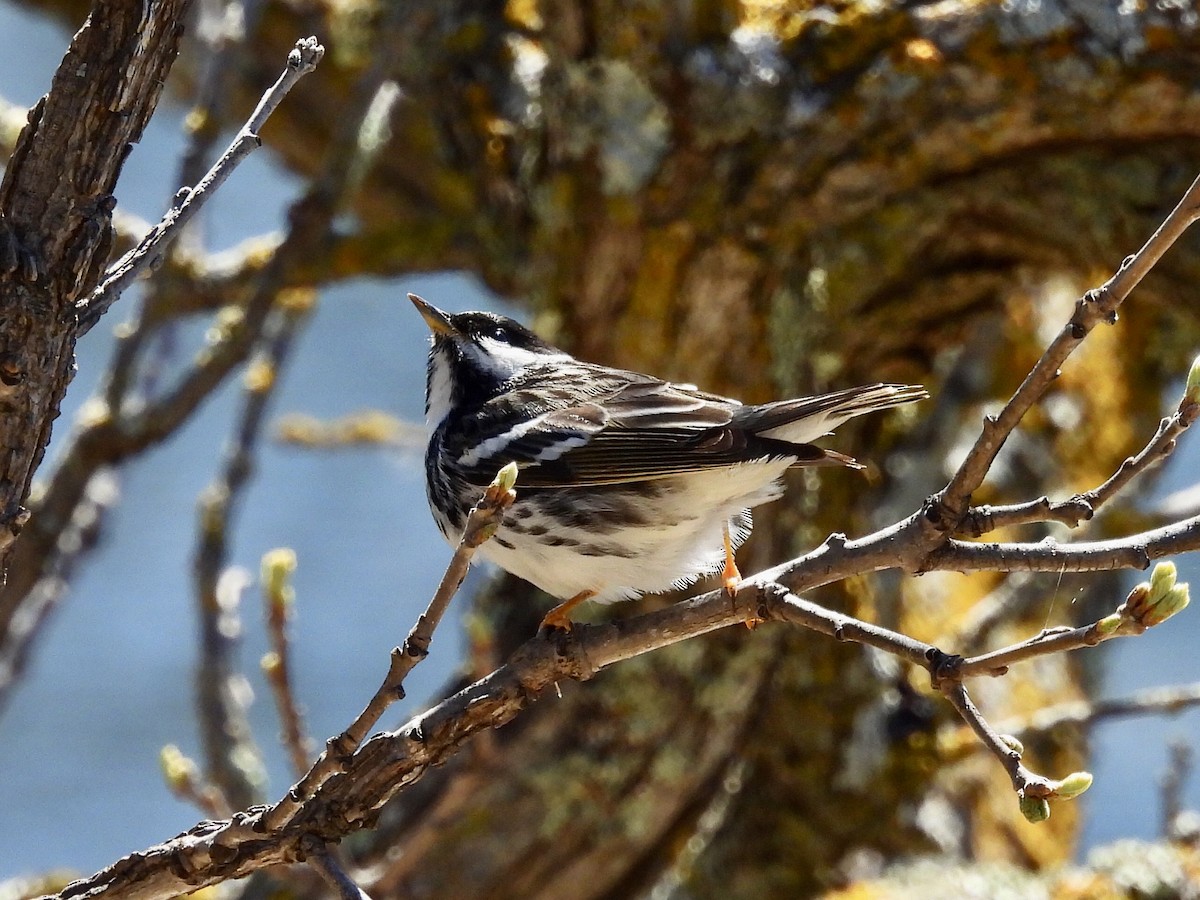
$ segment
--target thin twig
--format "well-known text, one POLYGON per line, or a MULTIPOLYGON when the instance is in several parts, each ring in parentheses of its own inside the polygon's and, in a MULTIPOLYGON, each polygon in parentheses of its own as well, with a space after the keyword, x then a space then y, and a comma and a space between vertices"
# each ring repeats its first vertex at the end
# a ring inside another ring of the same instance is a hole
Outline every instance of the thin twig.
POLYGON ((262 658, 261 667, 271 689, 281 724, 282 741, 292 763, 294 777, 299 778, 306 772, 311 764, 312 741, 308 736, 300 706, 295 697, 291 676, 291 645, 288 633, 288 625, 294 605, 294 591, 290 583, 290 576, 296 565, 296 556, 291 550, 274 550, 265 555, 263 561, 263 594, 271 651, 262 658))
POLYGON ((253 469, 253 460, 265 425, 266 409, 298 331, 312 307, 312 295, 307 290, 282 293, 277 309, 264 326, 260 350, 247 373, 242 410, 237 417, 234 436, 226 450, 221 471, 203 493, 200 502, 200 539, 193 565, 202 634, 199 688, 201 714, 211 778, 230 794, 229 801, 237 809, 261 799, 257 794, 262 778, 248 778, 243 766, 258 755, 241 702, 234 699, 245 692, 220 687, 227 682, 243 680, 233 656, 237 633, 220 624, 235 609, 220 601, 219 584, 226 580, 230 524, 253 469))
POLYGON ((1194 762, 1192 749, 1186 741, 1179 739, 1171 741, 1168 768, 1161 778, 1160 791, 1162 810, 1161 835, 1169 839, 1177 830, 1176 825, 1185 808, 1182 800, 1186 783, 1191 773, 1194 762))
POLYGON ((1115 274, 1099 288, 1088 292, 1076 302, 1074 315, 1055 338, 998 415, 985 417, 980 435, 946 486, 939 494, 931 508, 940 511, 949 529, 956 529, 967 510, 970 496, 980 487, 1001 447, 1031 407, 1046 393, 1064 362, 1097 324, 1115 322, 1118 308, 1163 255, 1200 216, 1200 177, 1197 177, 1177 205, 1138 252, 1127 258, 1115 274))
MULTIPOLYGON (((241 596, 249 581, 247 573, 238 567, 225 570, 209 584, 198 583, 196 592, 200 630, 200 652, 195 675, 195 705, 205 763, 204 780, 220 791, 225 802, 231 809, 239 809, 261 801, 266 784, 266 771, 261 752, 255 742, 249 718, 247 680, 240 667, 238 656, 242 634, 240 611, 241 596)), ((200 583, 206 577, 198 572, 196 578, 200 583)))
POLYGON ((795 595, 781 585, 768 586, 767 591, 774 595, 773 602, 763 605, 761 619, 778 618, 833 637, 837 640, 858 643, 881 649, 910 663, 928 668, 930 655, 935 650, 933 646, 898 632, 865 622, 844 614, 829 610, 795 595))
MULTIPOLYGON (((198 184, 202 179, 220 133, 224 110, 233 94, 229 84, 237 67, 232 64, 235 52, 243 45, 247 33, 257 22, 262 6, 261 0, 243 3, 238 0, 210 0, 198 4, 195 29, 201 53, 195 98, 183 125, 187 139, 174 184, 182 186, 198 184)), ((163 351, 159 348, 158 359, 146 364, 142 351, 152 336, 161 336, 157 346, 161 349, 164 333, 173 326, 174 317, 181 314, 177 301, 178 290, 160 289, 160 279, 150 284, 140 297, 137 310, 121 331, 109 371, 106 395, 110 409, 120 409, 130 393, 134 373, 147 367, 153 371, 162 361, 163 351), (168 306, 173 315, 163 315, 168 306)), ((186 255, 190 265, 197 265, 203 257, 198 227, 202 220, 197 211, 188 223, 180 227, 178 239, 162 255, 170 261, 186 255)), ((125 254, 132 253, 152 235, 155 226, 146 225, 139 238, 125 254)), ((143 389, 150 390, 152 376, 143 376, 143 389)))
POLYGON ((1049 539, 1034 543, 979 543, 951 540, 927 559, 925 570, 1019 572, 1091 572, 1124 569, 1146 569, 1155 560, 1200 548, 1200 515, 1176 523, 1121 538, 1087 542, 1062 543, 1049 539))
POLYGON ((1200 706, 1200 682, 1187 685, 1151 688, 1124 697, 1093 700, 1081 700, 1059 704, 1038 711, 1027 718, 1005 721, 998 726, 1002 732, 1020 736, 1051 733, 1062 727, 1089 728, 1097 723, 1111 719, 1150 715, 1172 715, 1200 706))
POLYGON ((1061 501, 1053 501, 1045 495, 1033 500, 1013 504, 995 505, 988 504, 972 507, 967 513, 956 532, 971 537, 979 537, 1002 528, 1045 522, 1055 522, 1073 528, 1093 517, 1095 510, 1080 494, 1061 501))
POLYGON ((389 671, 380 686, 362 711, 345 731, 328 741, 324 752, 282 801, 272 808, 265 818, 265 826, 272 829, 281 827, 306 799, 312 796, 328 778, 342 769, 346 760, 359 746, 388 707, 405 696, 403 684, 409 672, 427 656, 433 633, 466 575, 475 552, 493 534, 516 496, 512 486, 517 468, 512 466, 499 474, 469 513, 463 533, 439 586, 424 612, 420 615, 403 644, 391 651, 389 671))
POLYGON ((1174 451, 1178 439, 1195 421, 1200 412, 1200 405, 1185 397, 1171 416, 1162 419, 1154 435, 1137 454, 1124 460, 1115 473, 1100 486, 1062 501, 1052 501, 1045 496, 1023 503, 1004 506, 982 506, 970 508, 959 529, 960 533, 977 537, 1003 527, 1053 521, 1073 527, 1092 518, 1097 511, 1138 476, 1166 460, 1174 451))
POLYGON ((324 844, 315 839, 309 839, 305 844, 305 860, 335 892, 341 900, 371 900, 370 896, 349 876, 324 844))
MULTIPOLYGON (((22 602, 19 615, 13 616, 6 630, 0 628, 0 713, 4 708, 27 663, 30 646, 49 620, 67 591, 74 568, 82 556, 95 545, 104 512, 116 502, 119 494, 115 478, 109 469, 99 468, 83 485, 82 495, 71 511, 69 518, 57 530, 57 538, 50 553, 45 556, 37 577, 22 602)), ((0 537, 12 534, 8 529, 0 529, 0 537)))
POLYGON ((974 705, 961 681, 948 681, 938 685, 942 693, 976 735, 985 749, 999 761, 1009 776, 1014 789, 1020 797, 1046 798, 1054 793, 1055 785, 1053 781, 1030 770, 1022 764, 1020 751, 1002 737, 987 721, 974 705))
POLYGON ((1046 629, 1034 637, 1010 646, 965 659, 958 665, 958 674, 963 678, 980 675, 1002 676, 1014 664, 1042 656, 1095 646, 1110 638, 1123 635, 1102 633, 1095 622, 1083 627, 1046 629))
POLYGON ((176 204, 137 246, 110 267, 103 281, 89 296, 76 303, 81 335, 91 328, 140 273, 161 264, 169 245, 242 160, 261 145, 259 131, 286 95, 302 77, 315 69, 324 54, 324 48, 314 36, 297 41, 287 60, 287 64, 274 85, 264 94, 253 112, 222 156, 196 186, 181 188, 176 197, 176 204))

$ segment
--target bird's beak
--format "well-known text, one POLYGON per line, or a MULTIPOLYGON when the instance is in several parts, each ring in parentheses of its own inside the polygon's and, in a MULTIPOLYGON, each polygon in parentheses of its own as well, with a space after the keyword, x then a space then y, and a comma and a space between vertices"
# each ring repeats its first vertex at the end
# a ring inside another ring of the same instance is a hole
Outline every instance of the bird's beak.
POLYGON ((434 306, 415 294, 409 293, 408 297, 421 315, 434 335, 454 336, 459 333, 451 322, 448 314, 434 306))

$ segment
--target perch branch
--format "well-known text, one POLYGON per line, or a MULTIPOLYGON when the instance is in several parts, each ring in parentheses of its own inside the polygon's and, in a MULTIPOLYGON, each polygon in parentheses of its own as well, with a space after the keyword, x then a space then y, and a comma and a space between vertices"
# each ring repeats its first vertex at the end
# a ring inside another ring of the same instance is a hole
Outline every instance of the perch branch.
MULTIPOLYGON (((993 675, 994 659, 985 662, 962 661, 912 638, 821 608, 773 585, 761 584, 760 576, 744 582, 732 601, 722 589, 645 614, 603 625, 577 625, 570 633, 548 632, 531 639, 497 670, 412 719, 397 731, 374 735, 349 756, 338 758, 333 753, 335 739, 311 772, 311 793, 303 780, 272 808, 257 807, 221 823, 203 823, 179 838, 126 858, 121 864, 68 887, 60 897, 104 897, 110 888, 135 899, 165 896, 233 877, 240 877, 266 865, 302 859, 301 838, 312 834, 329 843, 370 825, 385 802, 453 754, 470 735, 507 723, 546 689, 563 679, 587 680, 609 665, 709 631, 754 619, 781 619, 828 634, 878 647, 929 670, 937 685, 1006 767, 1022 795, 1042 803, 1049 796, 1065 796, 1063 784, 1025 770, 1011 745, 988 725, 966 696, 958 667, 993 675), (219 847, 220 865, 214 864, 214 847, 219 847)), ((1106 637, 1137 633, 1159 607, 1140 602, 1133 592, 1116 616, 1125 624, 1107 629, 1106 637)), ((1022 660, 1063 649, 1048 641, 1017 644, 1022 660)))
POLYGON ((405 696, 403 682, 414 667, 428 656, 432 635, 465 577, 477 549, 493 535, 515 498, 513 487, 517 470, 514 463, 501 471, 469 513, 463 533, 435 594, 401 646, 392 650, 388 674, 367 705, 346 730, 328 741, 326 748, 316 762, 290 791, 265 817, 265 827, 276 830, 333 775, 343 768, 346 760, 361 744, 388 706, 405 696))

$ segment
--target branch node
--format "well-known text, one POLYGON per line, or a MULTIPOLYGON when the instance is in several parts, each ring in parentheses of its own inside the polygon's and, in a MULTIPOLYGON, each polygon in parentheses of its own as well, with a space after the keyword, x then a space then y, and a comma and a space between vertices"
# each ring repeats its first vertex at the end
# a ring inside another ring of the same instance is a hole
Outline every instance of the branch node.
POLYGON ((846 545, 848 541, 846 533, 836 532, 829 535, 826 539, 826 546, 835 549, 843 549, 846 545))
POLYGON ((932 687, 940 690, 945 683, 961 681, 961 668, 965 658, 955 654, 948 654, 935 647, 930 647, 925 653, 925 658, 928 663, 932 687))

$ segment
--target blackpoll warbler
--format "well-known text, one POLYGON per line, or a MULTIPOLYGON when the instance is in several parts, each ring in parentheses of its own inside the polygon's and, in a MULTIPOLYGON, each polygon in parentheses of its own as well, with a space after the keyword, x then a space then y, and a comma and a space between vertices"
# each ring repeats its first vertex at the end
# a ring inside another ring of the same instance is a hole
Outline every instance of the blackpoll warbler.
POLYGON ((514 320, 484 312, 449 314, 409 294, 433 334, 427 373, 426 416, 432 432, 425 459, 428 499, 439 530, 452 544, 458 541, 469 510, 501 467, 514 460, 520 468, 516 500, 497 532, 478 553, 564 602, 547 614, 542 625, 570 628, 569 610, 587 598, 604 603, 683 586, 724 567, 725 585, 732 592, 739 578, 732 553, 751 531, 750 508, 780 496, 783 471, 794 465, 857 465, 850 457, 809 444, 852 417, 926 398, 926 391, 917 385, 875 384, 820 395, 753 406, 644 374, 583 362, 551 346, 514 320))

